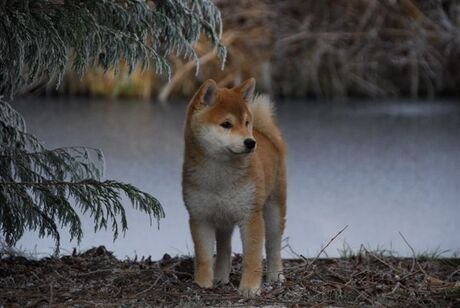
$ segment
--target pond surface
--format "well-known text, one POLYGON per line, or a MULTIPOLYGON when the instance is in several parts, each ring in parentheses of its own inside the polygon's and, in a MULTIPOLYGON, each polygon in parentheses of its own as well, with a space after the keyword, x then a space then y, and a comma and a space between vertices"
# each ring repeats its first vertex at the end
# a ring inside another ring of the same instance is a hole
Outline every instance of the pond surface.
MULTIPOLYGON (((417 253, 429 253, 446 251, 445 256, 460 252, 460 105, 447 101, 428 102, 392 101, 375 101, 334 104, 324 102, 290 101, 277 103, 279 122, 288 145, 288 212, 286 241, 295 252, 307 256, 315 256, 337 232, 348 224, 348 228, 324 251, 330 256, 338 256, 343 249, 357 250, 362 243, 367 247, 391 250, 399 255, 410 255, 411 251, 397 232, 402 233, 417 253)), ((176 102, 164 105, 145 102, 80 99, 37 99, 20 99, 12 104, 24 115, 30 132, 40 137, 49 148, 78 145, 101 148, 106 156, 106 178, 129 182, 154 195, 162 202, 166 215, 158 231, 156 225, 150 226, 148 217, 128 207, 129 231, 113 243, 110 231, 94 233, 90 218, 84 217, 85 236, 80 244, 70 241, 65 229, 62 233, 63 254, 75 247, 83 250, 96 245, 104 245, 121 258, 137 255, 159 258, 164 254, 193 254, 193 247, 188 228, 188 216, 182 201, 180 183, 183 146, 182 132, 185 102, 176 102)), ((27 233, 18 245, 41 256, 52 253, 53 243, 50 239, 39 239, 35 233, 27 233)), ((235 253, 242 250, 237 232, 233 240, 235 253)), ((284 257, 292 257, 293 253, 287 248, 283 251, 284 257)))

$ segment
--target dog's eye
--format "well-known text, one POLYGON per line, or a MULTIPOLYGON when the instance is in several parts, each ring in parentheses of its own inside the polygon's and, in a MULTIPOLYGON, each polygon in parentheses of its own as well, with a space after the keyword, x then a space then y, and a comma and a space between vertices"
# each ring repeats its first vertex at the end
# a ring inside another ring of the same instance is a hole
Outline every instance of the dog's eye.
POLYGON ((245 121, 247 122, 245 123, 246 127, 249 125, 249 121, 245 121))
POLYGON ((222 123, 221 122, 220 126, 226 129, 228 129, 232 128, 232 124, 228 121, 226 121, 222 123))

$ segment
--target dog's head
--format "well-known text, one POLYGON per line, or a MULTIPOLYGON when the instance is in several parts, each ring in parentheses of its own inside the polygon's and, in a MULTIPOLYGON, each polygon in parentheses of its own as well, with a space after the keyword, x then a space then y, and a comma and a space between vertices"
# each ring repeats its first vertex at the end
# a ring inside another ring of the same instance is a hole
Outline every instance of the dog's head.
POLYGON ((193 97, 189 105, 189 112, 190 130, 202 151, 205 155, 217 158, 225 159, 243 156, 247 156, 255 150, 256 146, 256 141, 253 136, 252 115, 248 105, 254 95, 255 83, 255 79, 251 78, 237 87, 231 88, 218 88, 215 82, 211 79, 206 81, 198 90, 193 97))

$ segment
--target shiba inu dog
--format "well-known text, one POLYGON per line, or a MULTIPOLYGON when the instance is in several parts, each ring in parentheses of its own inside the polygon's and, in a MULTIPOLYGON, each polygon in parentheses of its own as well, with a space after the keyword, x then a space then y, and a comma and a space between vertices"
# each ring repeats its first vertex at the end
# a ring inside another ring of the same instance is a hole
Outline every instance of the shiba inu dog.
POLYGON ((200 287, 211 288, 214 283, 228 283, 231 266, 231 237, 235 225, 240 228, 243 247, 243 257, 242 274, 239 290, 244 297, 252 297, 260 293, 262 273, 262 252, 264 237, 267 257, 267 281, 283 281, 281 254, 281 239, 285 224, 286 208, 286 151, 284 142, 274 120, 272 103, 267 96, 254 96, 255 81, 252 77, 236 88, 218 88, 214 80, 207 80, 195 94, 188 105, 185 124, 185 150, 182 179, 183 198, 190 217, 189 223, 195 250, 195 267, 194 280, 200 287), (213 266, 214 246, 218 252, 213 266))

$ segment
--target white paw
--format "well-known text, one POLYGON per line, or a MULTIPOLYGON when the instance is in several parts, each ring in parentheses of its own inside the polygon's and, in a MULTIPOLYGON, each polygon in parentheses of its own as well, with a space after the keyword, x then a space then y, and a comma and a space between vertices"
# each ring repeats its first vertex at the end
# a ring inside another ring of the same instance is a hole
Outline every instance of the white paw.
POLYGON ((216 276, 214 279, 214 283, 216 284, 219 284, 224 285, 229 283, 229 277, 228 275, 224 276, 226 275, 219 277, 220 276, 216 276))
POLYGON ((240 286, 239 288, 239 292, 243 297, 248 298, 253 298, 259 295, 260 295, 261 289, 261 287, 259 286, 255 287, 245 286, 240 286))
POLYGON ((267 273, 267 282, 278 282, 282 283, 286 280, 284 274, 281 272, 270 272, 272 273, 267 273))

